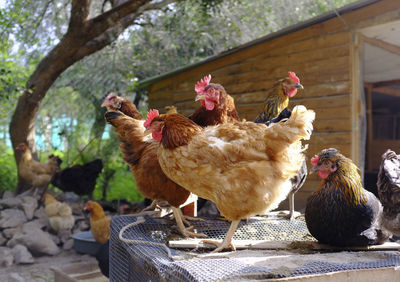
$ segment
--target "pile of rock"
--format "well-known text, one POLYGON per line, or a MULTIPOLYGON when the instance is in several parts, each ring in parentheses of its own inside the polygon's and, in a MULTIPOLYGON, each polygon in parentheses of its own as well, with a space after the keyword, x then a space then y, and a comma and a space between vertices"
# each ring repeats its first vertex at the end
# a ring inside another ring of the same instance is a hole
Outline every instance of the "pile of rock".
POLYGON ((34 263, 34 256, 51 255, 57 255, 62 249, 67 250, 73 248, 73 240, 70 235, 78 233, 89 229, 88 221, 82 214, 78 215, 74 214, 75 218, 75 224, 72 231, 56 234, 49 225, 47 216, 45 213, 43 205, 39 207, 39 198, 29 194, 22 194, 15 197, 12 192, 6 191, 0 201, 0 265, 5 266, 9 266, 14 263, 19 264, 27 264, 34 263))

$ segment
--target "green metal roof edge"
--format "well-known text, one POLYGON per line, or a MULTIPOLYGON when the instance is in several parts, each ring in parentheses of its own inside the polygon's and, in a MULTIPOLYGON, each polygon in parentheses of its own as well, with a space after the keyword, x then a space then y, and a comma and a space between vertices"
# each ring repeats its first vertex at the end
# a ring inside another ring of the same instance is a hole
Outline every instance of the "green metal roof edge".
POLYGON ((139 87, 142 88, 146 87, 154 83, 179 73, 192 69, 196 67, 232 54, 244 49, 257 45, 288 34, 322 22, 333 18, 341 14, 344 14, 370 5, 379 2, 383 0, 362 0, 344 6, 336 10, 331 11, 310 19, 285 28, 275 32, 267 34, 267 35, 218 54, 210 57, 205 58, 201 61, 178 68, 168 72, 145 79, 139 82, 139 87))

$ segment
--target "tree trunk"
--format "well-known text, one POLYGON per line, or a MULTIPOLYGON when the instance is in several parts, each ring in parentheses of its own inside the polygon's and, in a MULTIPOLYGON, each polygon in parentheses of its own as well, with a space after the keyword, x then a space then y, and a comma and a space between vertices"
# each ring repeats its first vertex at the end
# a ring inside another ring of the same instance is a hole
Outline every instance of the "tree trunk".
MULTIPOLYGON (((20 143, 26 143, 31 150, 35 159, 37 159, 35 144, 35 135, 34 126, 40 104, 49 89, 61 73, 76 62, 87 56, 100 50, 112 42, 146 10, 155 9, 159 9, 170 3, 176 1, 166 0, 150 4, 151 0, 129 0, 94 18, 88 19, 91 0, 73 0, 71 4, 70 20, 68 30, 57 46, 45 57, 41 61, 27 83, 24 93, 19 97, 18 102, 10 123, 9 130, 15 158, 17 165, 20 164, 21 154, 14 149, 20 143)), ((18 182, 16 194, 22 193, 29 188, 29 184, 22 179, 18 173, 18 182)))

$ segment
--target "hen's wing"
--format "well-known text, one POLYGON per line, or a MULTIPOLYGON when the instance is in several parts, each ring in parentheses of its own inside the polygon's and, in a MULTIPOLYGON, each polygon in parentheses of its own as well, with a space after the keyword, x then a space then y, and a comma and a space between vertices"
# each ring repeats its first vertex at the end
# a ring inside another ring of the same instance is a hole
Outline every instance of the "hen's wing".
POLYGON ((27 162, 26 163, 26 167, 32 171, 32 173, 37 174, 52 174, 53 172, 52 166, 51 166, 49 162, 38 162, 34 160, 31 161, 27 162))

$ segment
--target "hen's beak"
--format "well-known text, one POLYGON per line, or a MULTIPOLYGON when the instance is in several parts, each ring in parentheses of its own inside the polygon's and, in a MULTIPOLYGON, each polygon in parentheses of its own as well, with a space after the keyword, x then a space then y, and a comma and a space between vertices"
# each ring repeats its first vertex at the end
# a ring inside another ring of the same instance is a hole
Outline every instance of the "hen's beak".
POLYGON ((302 85, 299 83, 295 83, 295 88, 299 88, 304 89, 303 85, 302 85))
POLYGON ((316 167, 312 167, 310 171, 310 174, 314 173, 319 172, 319 171, 318 167, 314 166, 316 167))
POLYGON ((205 100, 205 96, 201 94, 200 95, 196 95, 195 101, 204 100, 205 100))
POLYGON ((106 107, 110 105, 111 104, 107 101, 104 101, 101 105, 101 107, 106 107))
POLYGON ((143 134, 145 136, 146 136, 152 133, 152 131, 149 127, 149 129, 146 129, 143 134))

